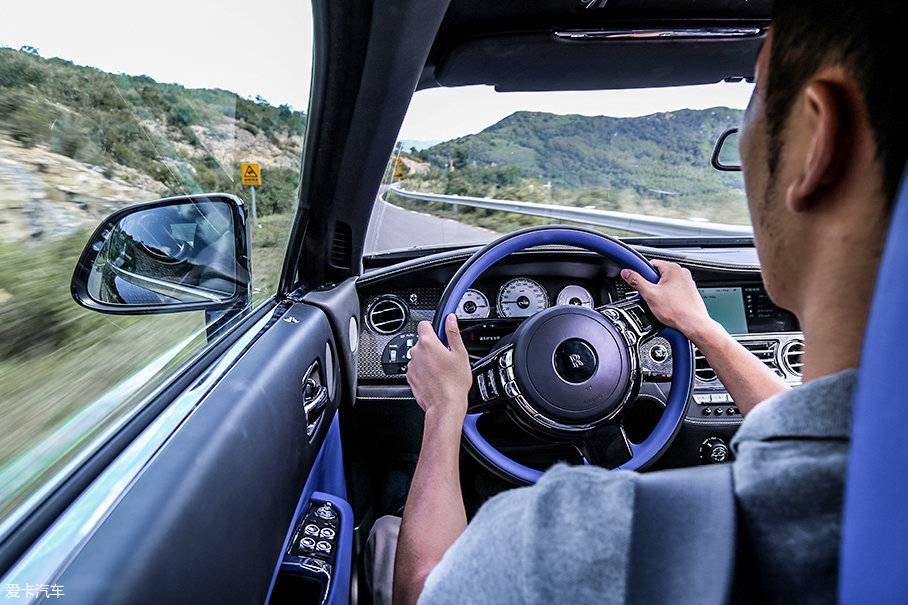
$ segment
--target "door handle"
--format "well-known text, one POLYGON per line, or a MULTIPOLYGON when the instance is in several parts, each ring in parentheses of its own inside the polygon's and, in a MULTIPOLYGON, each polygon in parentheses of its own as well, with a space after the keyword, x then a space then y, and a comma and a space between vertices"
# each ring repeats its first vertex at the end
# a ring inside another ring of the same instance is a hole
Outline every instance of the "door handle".
POLYGON ((322 379, 318 361, 315 361, 308 369, 303 380, 303 405, 306 416, 307 428, 307 437, 311 437, 315 430, 319 420, 326 409, 329 399, 328 390, 326 386, 322 384, 322 379))

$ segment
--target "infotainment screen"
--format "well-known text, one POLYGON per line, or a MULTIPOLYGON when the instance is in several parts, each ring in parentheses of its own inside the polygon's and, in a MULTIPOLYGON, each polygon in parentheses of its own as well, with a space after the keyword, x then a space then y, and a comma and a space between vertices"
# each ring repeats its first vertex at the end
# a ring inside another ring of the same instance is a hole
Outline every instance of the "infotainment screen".
POLYGON ((700 288, 699 291, 706 305, 707 310, 710 316, 724 327, 726 331, 732 334, 743 334, 748 332, 742 293, 742 287, 713 287, 711 288, 700 288))
POLYGON ((731 334, 762 333, 766 332, 795 331, 799 329, 796 318, 789 312, 774 305, 761 285, 750 286, 712 287, 698 288, 711 317, 717 321, 731 334))

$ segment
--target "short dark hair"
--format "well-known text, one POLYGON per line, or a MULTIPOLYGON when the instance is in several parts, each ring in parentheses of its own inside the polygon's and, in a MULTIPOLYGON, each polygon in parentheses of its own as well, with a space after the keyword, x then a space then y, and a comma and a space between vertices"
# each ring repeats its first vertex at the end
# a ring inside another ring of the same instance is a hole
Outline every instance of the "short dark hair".
POLYGON ((812 75, 825 65, 840 64, 854 77, 863 95, 883 174, 883 188, 890 201, 894 199, 908 155, 908 48, 905 26, 908 21, 908 3, 903 0, 874 0, 835 2, 816 0, 775 0, 773 10, 773 35, 765 103, 769 142, 769 173, 775 175, 781 150, 782 134, 794 100, 812 75))

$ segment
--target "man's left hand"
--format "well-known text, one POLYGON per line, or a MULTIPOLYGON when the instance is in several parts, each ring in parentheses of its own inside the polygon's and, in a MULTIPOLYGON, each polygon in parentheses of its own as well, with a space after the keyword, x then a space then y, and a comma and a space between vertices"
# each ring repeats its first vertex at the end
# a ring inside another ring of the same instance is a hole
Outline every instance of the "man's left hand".
POLYGON ((407 380, 420 407, 428 413, 432 410, 432 415, 456 417, 461 423, 466 413, 467 403, 467 395, 472 384, 472 375, 469 362, 469 357, 461 337, 456 317, 452 314, 445 318, 445 330, 449 347, 445 347, 436 335, 430 322, 424 321, 418 325, 418 341, 411 351, 411 358, 407 371, 407 380))

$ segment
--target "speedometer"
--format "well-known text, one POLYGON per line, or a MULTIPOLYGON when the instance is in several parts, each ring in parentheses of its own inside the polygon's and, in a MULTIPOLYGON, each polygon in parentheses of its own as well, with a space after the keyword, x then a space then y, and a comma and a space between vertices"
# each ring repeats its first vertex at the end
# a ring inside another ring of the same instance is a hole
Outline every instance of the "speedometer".
POLYGON ((578 285, 572 284, 566 286, 557 293, 556 305, 573 305, 593 308, 593 298, 589 291, 585 288, 578 285))
POLYGON ((473 289, 468 289, 464 294, 456 310, 456 315, 458 319, 478 319, 487 318, 490 313, 490 306, 487 297, 480 291, 473 289))
POLYGON ((548 297, 545 289, 538 283, 530 278, 519 277, 511 280, 504 284, 499 291, 497 301, 497 310, 500 317, 527 317, 548 307, 548 297))

